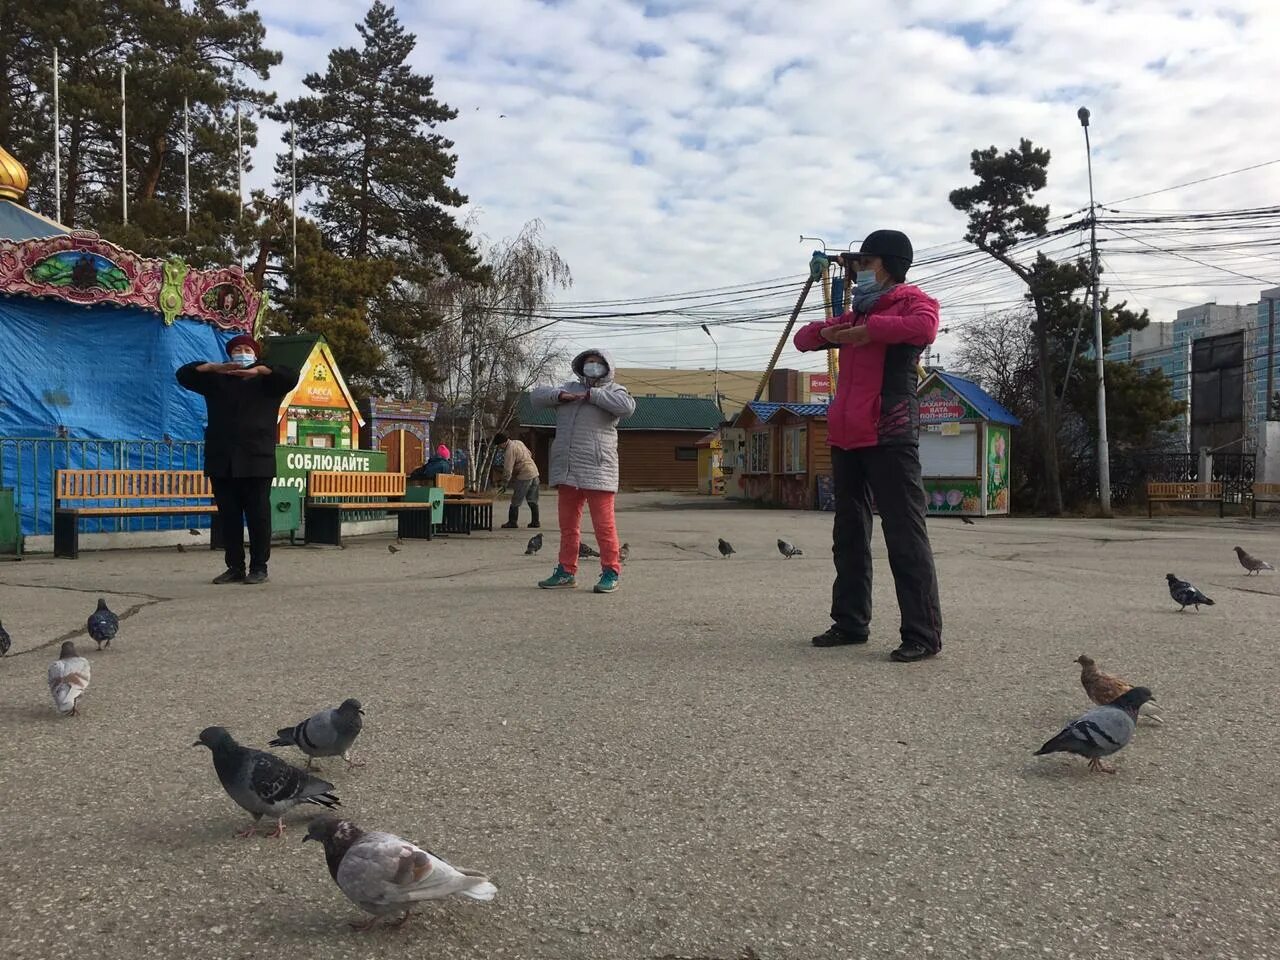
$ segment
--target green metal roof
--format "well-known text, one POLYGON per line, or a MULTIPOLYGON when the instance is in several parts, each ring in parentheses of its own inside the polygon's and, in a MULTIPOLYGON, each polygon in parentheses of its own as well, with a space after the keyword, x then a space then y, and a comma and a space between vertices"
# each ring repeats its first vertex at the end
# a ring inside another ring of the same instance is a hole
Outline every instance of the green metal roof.
POLYGON ((301 371, 316 344, 323 337, 315 334, 301 334, 295 335, 266 337, 263 341, 265 358, 270 362, 285 365, 301 371))
MULTIPOLYGON (((632 417, 620 421, 618 430, 687 430, 705 433, 718 427, 724 418, 715 403, 704 398, 636 397, 636 410, 632 417)), ((520 399, 517 413, 519 424, 525 427, 555 428, 555 409, 534 409, 529 400, 529 395, 525 394, 520 399)))

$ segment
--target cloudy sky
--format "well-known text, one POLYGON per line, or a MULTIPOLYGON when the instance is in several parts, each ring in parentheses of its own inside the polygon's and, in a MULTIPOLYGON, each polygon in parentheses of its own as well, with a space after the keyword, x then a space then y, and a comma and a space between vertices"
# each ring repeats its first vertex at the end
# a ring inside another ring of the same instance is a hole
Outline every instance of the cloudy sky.
MULTIPOLYGON (((970 182, 969 152, 979 146, 1011 147, 1024 135, 1052 151, 1049 187, 1041 194, 1057 216, 1074 213, 1088 204, 1084 143, 1076 109, 1091 108, 1097 199, 1127 211, 1200 211, 1262 206, 1280 201, 1280 163, 1118 204, 1128 197, 1278 159, 1280 5, 1273 0, 929 0, 811 4, 773 0, 400 0, 396 13, 419 38, 413 65, 435 77, 438 96, 460 112, 442 131, 456 142, 458 178, 479 233, 498 239, 537 217, 570 265, 576 282, 562 301, 624 300, 728 286, 780 287, 741 308, 752 313, 789 308, 813 244, 802 233, 840 249, 878 226, 903 229, 924 257, 962 251, 963 218, 946 202, 949 190, 970 182)), ((1104 259, 1115 293, 1148 308, 1156 320, 1203 301, 1250 302, 1264 286, 1280 284, 1278 260, 1232 250, 1194 257, 1125 253, 1140 248, 1113 234, 1105 238, 1104 259)), ((257 1, 271 45, 285 54, 271 81, 283 100, 299 94, 304 73, 323 69, 327 49, 356 42, 354 26, 368 8, 363 0, 257 1)), ((714 353, 696 318, 682 317, 680 329, 560 325, 556 330, 569 346, 607 337, 622 363, 709 367, 714 353)), ((943 362, 958 330, 983 312, 1016 303, 1018 288, 977 263, 942 279, 940 266, 916 271, 927 290, 932 276, 944 308, 943 362)), ((721 366, 762 369, 785 320, 716 325, 721 366)), ((266 129, 256 171, 265 179, 280 131, 266 129)), ((738 309, 713 297, 701 307, 723 321, 738 309)), ((788 349, 782 362, 813 369, 821 365, 788 349)), ((1060 251, 1081 240, 1078 233, 1061 238, 1060 251)))

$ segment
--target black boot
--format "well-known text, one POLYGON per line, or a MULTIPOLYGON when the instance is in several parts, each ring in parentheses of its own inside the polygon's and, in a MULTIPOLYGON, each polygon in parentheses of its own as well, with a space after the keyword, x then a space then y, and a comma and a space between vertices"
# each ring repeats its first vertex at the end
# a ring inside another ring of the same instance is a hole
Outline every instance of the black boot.
POLYGON ((530 524, 527 526, 530 528, 540 528, 539 515, 539 506, 536 504, 530 504, 531 520, 530 524))
POLYGON ((518 506, 512 506, 509 510, 508 521, 502 525, 502 529, 514 529, 518 528, 518 506))

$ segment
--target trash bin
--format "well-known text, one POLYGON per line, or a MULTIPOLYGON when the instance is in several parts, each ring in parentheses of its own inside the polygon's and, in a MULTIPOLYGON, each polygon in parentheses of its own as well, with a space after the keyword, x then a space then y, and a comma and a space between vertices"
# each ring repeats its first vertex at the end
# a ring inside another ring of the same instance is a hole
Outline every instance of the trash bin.
POLYGON ((0 554, 15 554, 21 556, 23 543, 15 501, 13 488, 0 488, 0 554))

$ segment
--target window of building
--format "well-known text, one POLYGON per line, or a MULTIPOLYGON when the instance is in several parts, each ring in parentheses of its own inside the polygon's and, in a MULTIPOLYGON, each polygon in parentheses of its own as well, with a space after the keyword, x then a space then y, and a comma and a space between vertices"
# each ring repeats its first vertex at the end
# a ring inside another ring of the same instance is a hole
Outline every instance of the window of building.
POLYGON ((698 451, 696 447, 688 446, 675 447, 675 461, 696 461, 698 458, 698 451))
POLYGON ((766 431, 755 431, 750 434, 749 441, 746 472, 751 473, 768 473, 770 469, 770 433, 766 431))
POLYGON ((697 398, 696 394, 690 393, 677 393, 678 398, 689 399, 695 399, 697 398))
POLYGON ((806 457, 807 453, 807 427, 797 427, 787 428, 783 433, 783 443, 781 473, 805 473, 807 469, 806 457))

